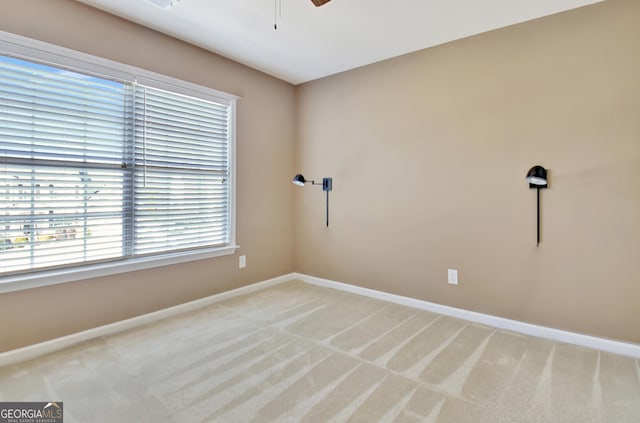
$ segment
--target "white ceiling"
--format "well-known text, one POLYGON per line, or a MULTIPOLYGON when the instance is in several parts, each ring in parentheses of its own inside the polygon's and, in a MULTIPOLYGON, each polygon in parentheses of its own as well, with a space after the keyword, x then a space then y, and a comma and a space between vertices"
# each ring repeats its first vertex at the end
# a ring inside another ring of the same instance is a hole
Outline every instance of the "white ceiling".
POLYGON ((333 0, 324 6, 316 7, 308 0, 174 0, 175 5, 167 10, 157 7, 144 0, 77 0, 83 3, 93 6, 196 45, 294 84, 298 84, 400 55, 513 24, 598 2, 603 0, 333 0), (281 2, 281 15, 276 18, 276 5, 281 2), (274 31, 274 22, 277 18, 278 29, 274 31))

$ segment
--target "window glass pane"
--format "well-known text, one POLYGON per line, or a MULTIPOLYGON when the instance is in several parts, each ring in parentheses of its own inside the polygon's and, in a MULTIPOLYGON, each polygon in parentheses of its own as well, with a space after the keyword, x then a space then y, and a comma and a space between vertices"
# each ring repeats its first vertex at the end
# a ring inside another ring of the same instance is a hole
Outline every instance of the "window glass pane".
POLYGON ((147 254, 164 250, 177 250, 226 244, 229 239, 229 149, 228 106, 148 87, 137 86, 136 90, 135 161, 134 183, 135 187, 135 254, 147 254))
POLYGON ((146 181, 143 173, 136 173, 137 194, 136 199, 136 250, 139 255, 158 251, 191 248, 206 245, 221 245, 227 241, 227 209, 228 187, 219 175, 211 172, 193 172, 187 173, 183 170, 167 169, 151 169, 146 172, 146 181))
POLYGON ((128 88, 125 84, 11 58, 0 56, 0 126, 2 130, 2 147, 3 155, 16 158, 121 164, 123 160, 123 149, 125 125, 126 92, 128 88))
POLYGON ((2 242, 0 257, 5 272, 9 272, 117 257, 122 254, 123 198, 122 194, 123 172, 118 169, 112 170, 34 166, 30 167, 5 165, 0 172, 2 188, 0 195, 0 238, 2 242))
POLYGON ((121 168, 125 155, 126 100, 131 89, 123 84, 58 68, 0 56, 0 254, 1 272, 16 272, 120 257, 123 251, 124 183, 126 172, 121 168))

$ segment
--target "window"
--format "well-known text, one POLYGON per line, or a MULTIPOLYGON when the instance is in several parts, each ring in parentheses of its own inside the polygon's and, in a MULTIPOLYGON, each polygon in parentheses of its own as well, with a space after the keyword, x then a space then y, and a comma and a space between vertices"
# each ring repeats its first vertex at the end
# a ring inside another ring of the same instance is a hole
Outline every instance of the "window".
POLYGON ((135 171, 133 175, 133 250, 136 255, 209 245, 225 245, 228 241, 229 199, 228 182, 229 178, 228 107, 210 102, 138 85, 135 90, 135 129, 133 163, 135 171))
POLYGON ((99 63, 75 61, 73 67, 64 64, 75 59, 62 56, 38 60, 39 52, 20 47, 18 55, 0 38, 0 277, 101 262, 127 262, 169 257, 202 258, 203 251, 212 256, 234 252, 233 137, 235 98, 204 88, 122 65, 114 70, 99 63), (24 50, 33 54, 25 57, 24 50))

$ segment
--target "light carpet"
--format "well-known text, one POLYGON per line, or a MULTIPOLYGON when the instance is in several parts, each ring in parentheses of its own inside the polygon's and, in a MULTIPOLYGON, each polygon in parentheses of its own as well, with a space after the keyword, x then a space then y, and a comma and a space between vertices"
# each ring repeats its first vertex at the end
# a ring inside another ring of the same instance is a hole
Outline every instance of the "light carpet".
POLYGON ((93 340, 32 361, 0 369, 0 401, 64 401, 65 423, 120 422, 462 422, 479 423, 502 422, 640 422, 640 363, 633 359, 579 347, 526 336, 360 296, 293 281, 122 333, 93 340))

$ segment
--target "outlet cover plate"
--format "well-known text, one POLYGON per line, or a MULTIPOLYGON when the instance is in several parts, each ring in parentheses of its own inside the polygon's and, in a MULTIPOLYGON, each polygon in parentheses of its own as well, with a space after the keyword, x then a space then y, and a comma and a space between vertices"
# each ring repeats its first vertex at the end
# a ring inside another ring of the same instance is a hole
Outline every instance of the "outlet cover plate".
POLYGON ((454 269, 448 269, 448 283, 454 285, 458 285, 458 271, 454 269))

